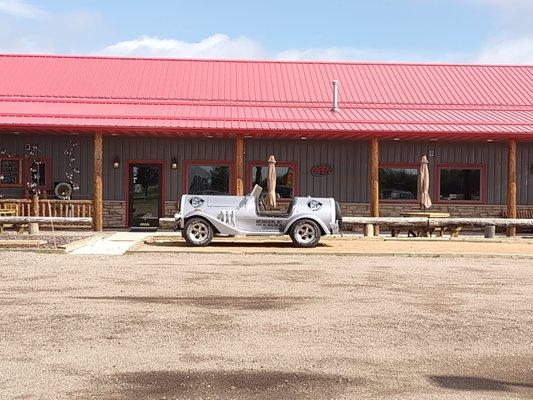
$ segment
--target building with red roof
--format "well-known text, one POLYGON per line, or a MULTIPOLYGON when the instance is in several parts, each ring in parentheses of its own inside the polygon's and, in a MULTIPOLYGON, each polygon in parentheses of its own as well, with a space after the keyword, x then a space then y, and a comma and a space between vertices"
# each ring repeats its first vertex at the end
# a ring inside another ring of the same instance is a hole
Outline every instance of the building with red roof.
POLYGON ((74 186, 69 205, 94 211, 96 228, 134 226, 174 213, 181 193, 244 193, 255 183, 265 184, 267 157, 272 153, 278 161, 278 193, 281 200, 296 195, 332 196, 340 201, 346 214, 396 215, 417 208, 417 168, 422 155, 428 155, 434 210, 447 211, 457 216, 499 216, 533 208, 533 66, 522 66, 203 60, 21 55, 0 55, 0 178, 1 200, 28 197, 32 187, 39 186, 43 197, 52 199, 58 196, 58 184, 74 186))

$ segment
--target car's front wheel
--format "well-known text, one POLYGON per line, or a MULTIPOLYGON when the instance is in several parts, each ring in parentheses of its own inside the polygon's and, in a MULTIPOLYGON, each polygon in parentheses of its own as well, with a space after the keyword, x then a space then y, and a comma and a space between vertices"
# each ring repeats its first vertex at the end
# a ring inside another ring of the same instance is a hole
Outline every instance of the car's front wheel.
POLYGON ((295 245, 299 247, 304 247, 308 248, 315 247, 318 243, 321 237, 321 232, 319 227, 316 222, 309 219, 303 219, 294 223, 291 228, 289 233, 292 240, 295 245))
POLYGON ((192 218, 187 221, 182 231, 182 235, 187 243, 192 246, 206 246, 212 241, 214 234, 213 229, 210 223, 205 220, 201 218, 192 218))

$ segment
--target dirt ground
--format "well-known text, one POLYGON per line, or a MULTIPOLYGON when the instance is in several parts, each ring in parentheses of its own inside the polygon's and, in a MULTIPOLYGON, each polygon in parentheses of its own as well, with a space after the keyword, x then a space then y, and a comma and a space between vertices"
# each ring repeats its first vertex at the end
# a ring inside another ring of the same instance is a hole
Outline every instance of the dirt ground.
POLYGON ((431 255, 435 256, 450 255, 509 255, 533 258, 533 237, 510 239, 503 237, 492 239, 468 236, 453 239, 445 238, 389 238, 385 237, 375 238, 368 238, 352 235, 323 237, 317 246, 311 249, 303 248, 296 248, 288 237, 246 237, 242 238, 216 237, 208 247, 189 247, 179 234, 166 234, 156 235, 131 249, 132 252, 149 252, 160 253, 164 252, 181 253, 211 253, 215 252, 227 254, 295 254, 336 255, 395 255, 431 255))
POLYGON ((132 254, 116 257, 0 252, 0 399, 114 399, 118 400, 199 399, 526 399, 533 398, 533 266, 531 260, 484 258, 425 258, 294 255, 170 254, 132 254))
POLYGON ((92 237, 97 236, 102 237, 107 234, 96 233, 91 231, 75 231, 63 230, 52 232, 49 230, 41 230, 40 234, 34 235, 30 235, 26 233, 19 234, 14 231, 6 231, 0 235, 0 249, 4 250, 5 249, 36 249, 45 250, 61 249, 67 247, 74 242, 83 241, 92 237))

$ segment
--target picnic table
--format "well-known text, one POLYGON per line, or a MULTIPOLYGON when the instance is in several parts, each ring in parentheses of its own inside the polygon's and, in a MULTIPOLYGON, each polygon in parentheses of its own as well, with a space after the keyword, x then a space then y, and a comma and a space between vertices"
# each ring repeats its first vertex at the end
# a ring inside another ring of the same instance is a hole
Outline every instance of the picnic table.
MULTIPOLYGON (((462 226, 458 225, 437 227, 419 227, 421 226, 414 227, 407 224, 404 226, 390 226, 391 236, 396 237, 403 231, 407 231, 408 236, 419 237, 431 237, 435 232, 438 236, 442 237, 447 230, 451 236, 456 237, 458 236, 462 226)), ((432 218, 449 218, 451 214, 440 212, 421 212, 407 212, 401 213, 401 217, 414 217, 431 219, 432 218)))
MULTIPOLYGON (((3 233, 4 228, 13 228, 17 229, 18 233, 23 233, 24 229, 24 228, 28 227, 26 223, 0 223, 0 233, 3 233)), ((14 208, 0 208, 0 217, 5 217, 16 216, 18 211, 14 208)))

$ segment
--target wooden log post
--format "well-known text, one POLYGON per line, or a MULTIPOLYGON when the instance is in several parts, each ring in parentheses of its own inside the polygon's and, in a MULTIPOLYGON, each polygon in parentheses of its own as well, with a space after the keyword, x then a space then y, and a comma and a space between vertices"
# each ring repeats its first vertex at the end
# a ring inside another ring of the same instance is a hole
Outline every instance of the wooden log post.
POLYGON ((238 134, 235 139, 235 168, 234 189, 235 195, 240 196, 244 196, 244 177, 245 173, 244 168, 245 159, 244 138, 238 134))
MULTIPOLYGON (((35 217, 39 217, 39 195, 35 192, 32 197, 31 210, 31 216, 35 217)), ((30 235, 40 234, 39 233, 39 226, 38 222, 30 222, 28 225, 28 230, 30 235)))
MULTIPOLYGON (((379 145, 377 137, 372 137, 370 145, 370 213, 371 217, 379 217, 379 145)), ((379 225, 374 225, 374 235, 377 236, 379 235, 379 225)))
POLYGON ((93 226, 95 231, 103 231, 103 191, 102 170, 103 148, 103 137, 102 132, 95 132, 94 137, 94 151, 93 160, 94 164, 93 199, 94 206, 93 209, 93 226))
POLYGON ((492 225, 488 225, 484 227, 484 237, 487 238, 494 238, 496 233, 496 226, 492 225))
MULTIPOLYGON (((516 139, 510 139, 508 143, 508 173, 507 196, 507 218, 513 219, 517 217, 517 190, 516 157, 516 139)), ((508 227, 507 230, 507 236, 512 237, 516 236, 516 227, 508 227)))

